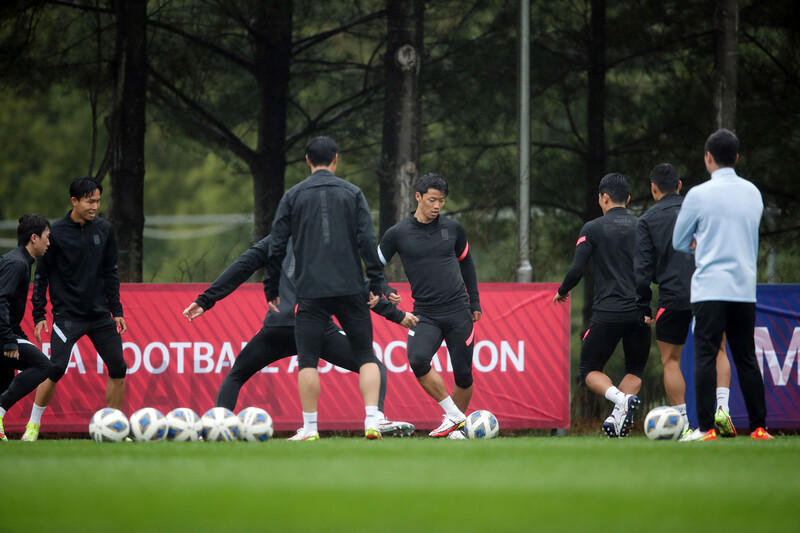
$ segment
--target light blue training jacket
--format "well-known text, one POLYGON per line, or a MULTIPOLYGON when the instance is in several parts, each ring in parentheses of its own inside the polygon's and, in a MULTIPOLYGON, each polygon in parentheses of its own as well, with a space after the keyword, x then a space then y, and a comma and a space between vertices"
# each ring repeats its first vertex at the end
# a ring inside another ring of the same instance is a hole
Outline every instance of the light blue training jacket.
POLYGON ((715 301, 756 302, 756 282, 758 247, 758 232, 763 209, 763 200, 760 192, 754 184, 738 176, 732 167, 724 167, 715 171, 708 182, 695 186, 687 193, 676 222, 673 234, 673 245, 676 250, 692 253, 689 248, 693 237, 698 241, 694 251, 696 267, 691 284, 691 302, 715 301))

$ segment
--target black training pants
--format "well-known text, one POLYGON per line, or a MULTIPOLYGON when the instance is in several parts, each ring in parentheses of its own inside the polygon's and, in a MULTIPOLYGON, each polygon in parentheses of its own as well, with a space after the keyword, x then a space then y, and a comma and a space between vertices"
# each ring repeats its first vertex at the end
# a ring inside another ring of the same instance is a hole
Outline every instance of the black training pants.
POLYGON ((13 369, 22 370, 10 382, 0 396, 0 407, 7 410, 25 396, 31 392, 48 377, 51 371, 51 362, 34 344, 20 338, 17 342, 19 347, 19 359, 12 359, 0 353, 0 373, 13 376, 13 369))
POLYGON ((695 381, 698 423, 701 431, 707 431, 714 427, 714 421, 716 393, 716 358, 724 331, 730 348, 749 417, 751 432, 759 427, 765 428, 766 408, 764 383, 755 354, 754 336, 755 316, 755 303, 718 301, 705 301, 692 304, 695 319, 694 340, 695 370, 695 381))
MULTIPOLYGON (((240 389, 254 374, 266 366, 283 358, 296 355, 295 327, 265 327, 260 330, 247 344, 238 355, 232 368, 221 384, 217 397, 215 406, 235 410, 240 389)), ((325 332, 321 358, 337 366, 358 373, 360 366, 353 353, 346 336, 331 320, 325 332)), ((387 373, 385 365, 376 358, 381 377, 381 381, 378 406, 380 411, 384 413, 384 403, 387 387, 387 373)))

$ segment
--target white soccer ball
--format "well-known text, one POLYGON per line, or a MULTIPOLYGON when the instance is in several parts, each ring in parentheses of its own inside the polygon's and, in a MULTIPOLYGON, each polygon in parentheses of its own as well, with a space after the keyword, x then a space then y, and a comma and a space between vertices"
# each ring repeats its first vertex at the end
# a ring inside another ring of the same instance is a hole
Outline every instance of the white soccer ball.
POLYGON ((163 414, 158 410, 151 407, 139 409, 130 416, 131 433, 132 439, 138 442, 156 442, 165 440, 167 433, 167 421, 163 414))
POLYGON ((89 433, 92 439, 97 442, 121 442, 128 436, 130 429, 130 425, 129 421, 122 411, 108 407, 98 411, 93 415, 89 424, 89 433))
POLYGON ((464 428, 467 438, 471 439, 488 438, 496 438, 499 432, 499 425, 496 417, 491 412, 484 410, 479 410, 472 413, 467 416, 464 428))
POLYGON ((201 433, 202 427, 199 416, 190 408, 175 408, 166 415, 167 431, 167 439, 175 441, 198 441, 201 433))
POLYGON ((240 439, 246 441, 265 441, 271 438, 273 434, 273 421, 269 414, 263 409, 256 407, 248 407, 239 412, 238 416, 241 421, 241 430, 239 434, 240 439))
POLYGON ((673 407, 667 406, 661 406, 653 409, 648 413, 645 419, 644 426, 645 433, 650 440, 675 440, 679 439, 683 429, 684 424, 680 412, 673 407))
POLYGON ((201 418, 202 428, 202 436, 205 441, 228 441, 237 440, 239 434, 241 430, 241 421, 231 410, 221 407, 214 407, 206 412, 201 418))

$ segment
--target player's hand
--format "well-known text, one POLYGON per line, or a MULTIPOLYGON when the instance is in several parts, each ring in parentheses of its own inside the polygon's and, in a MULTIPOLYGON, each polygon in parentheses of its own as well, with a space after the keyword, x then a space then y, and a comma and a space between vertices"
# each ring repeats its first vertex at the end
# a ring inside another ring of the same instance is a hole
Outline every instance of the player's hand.
POLYGON ((38 343, 42 343, 41 336, 41 332, 43 328, 46 332, 49 331, 48 324, 47 320, 42 320, 35 325, 34 336, 38 343))
POLYGON ((122 317, 114 317, 114 322, 116 323, 118 332, 120 333, 120 335, 126 332, 127 330, 127 326, 124 318, 122 317))
POLYGON ((371 290, 369 294, 368 304, 371 309, 375 307, 380 300, 380 296, 375 295, 371 290))
POLYGON ((391 293, 388 297, 388 299, 391 303, 395 305, 400 305, 398 304, 402 303, 402 299, 399 293, 391 293))
POLYGON ((9 358, 14 359, 19 359, 19 351, 17 350, 12 350, 8 351, 4 351, 4 355, 9 358))
POLYGON ((271 311, 278 313, 281 311, 279 311, 280 301, 280 297, 277 297, 273 300, 268 301, 268 306, 271 311))
POLYGON ((400 325, 406 328, 410 328, 415 326, 419 322, 419 318, 409 312, 405 312, 405 317, 400 323, 400 325))
POLYGON ((556 304, 560 304, 566 301, 569 297, 569 293, 565 294, 567 295, 562 295, 557 292, 559 291, 557 291, 553 299, 553 303, 556 304))
POLYGON ((654 322, 651 316, 644 316, 644 322, 646 326, 650 327, 654 322))
POLYGON ((482 312, 480 311, 473 311, 472 314, 472 319, 473 323, 478 321, 480 320, 482 316, 482 312))
POLYGON ((689 247, 690 251, 695 251, 697 246, 697 242, 696 238, 693 237, 689 247))
POLYGON ((204 313, 204 309, 194 302, 183 311, 183 315, 190 323, 194 319, 200 317, 204 313))

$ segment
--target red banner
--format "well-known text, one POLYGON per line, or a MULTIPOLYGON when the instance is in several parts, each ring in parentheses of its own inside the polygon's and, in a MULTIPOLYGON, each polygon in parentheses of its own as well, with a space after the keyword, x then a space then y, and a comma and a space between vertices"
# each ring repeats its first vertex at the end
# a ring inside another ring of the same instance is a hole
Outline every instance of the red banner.
MULTIPOLYGON (((129 330, 123 336, 123 348, 128 367, 124 412, 129 415, 141 407, 154 407, 165 413, 176 407, 189 407, 201 414, 213 407, 218 389, 242 347, 261 327, 266 305, 261 284, 246 284, 191 324, 180 314, 208 284, 123 284, 121 297, 129 330)), ((483 317, 476 325, 476 342, 473 360, 474 393, 469 410, 486 409, 497 415, 501 428, 569 428, 569 306, 551 303, 558 284, 506 284, 480 284, 483 317)), ((106 369, 86 336, 74 347, 69 366, 43 418, 42 432, 86 431, 91 414, 105 406, 106 369)), ((375 352, 388 368, 388 387, 385 410, 387 418, 409 421, 419 428, 434 428, 440 423, 442 410, 419 386, 409 366, 406 353, 407 329, 373 314, 375 352)), ((259 406, 271 413, 277 431, 291 431, 303 426, 296 380, 298 370, 296 356, 279 361, 256 374, 241 390, 237 407, 259 406)), ((358 376, 320 361, 322 393, 319 404, 319 426, 321 430, 362 429, 364 410, 358 387, 358 376)), ((28 419, 33 399, 33 393, 12 408, 4 419, 6 431, 22 431, 28 419)), ((454 378, 444 343, 432 361, 451 391, 454 378)), ((403 298, 402 308, 410 310, 412 301, 408 284, 394 284, 403 298)), ((30 312, 26 312, 25 332, 33 339, 30 312)), ((44 333, 43 351, 49 355, 49 333, 44 333)))

